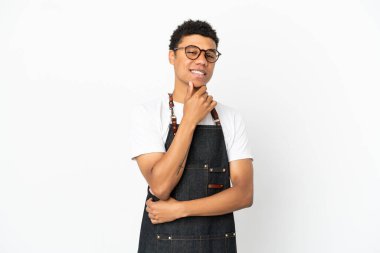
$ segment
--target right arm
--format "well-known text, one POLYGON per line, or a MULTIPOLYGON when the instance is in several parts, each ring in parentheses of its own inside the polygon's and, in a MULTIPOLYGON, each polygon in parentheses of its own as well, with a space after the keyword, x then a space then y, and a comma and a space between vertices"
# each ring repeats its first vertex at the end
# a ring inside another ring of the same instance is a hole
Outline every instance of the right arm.
POLYGON ((162 200, 167 200, 170 196, 170 194, 181 178, 186 162, 187 156, 192 140, 193 134, 197 124, 216 106, 216 102, 213 100, 212 96, 208 96, 206 90, 206 86, 203 86, 193 94, 193 87, 191 83, 189 87, 185 100, 184 109, 184 116, 173 141, 166 153, 150 153, 141 155, 136 158, 138 165, 152 192, 155 196, 162 200))
POLYGON ((177 184, 182 175, 186 162, 188 150, 191 143, 193 134, 195 127, 189 124, 186 125, 181 123, 173 141, 166 153, 152 153, 140 155, 136 158, 138 165, 150 188, 150 189, 155 196, 162 200, 167 200, 170 196, 171 192, 177 184))

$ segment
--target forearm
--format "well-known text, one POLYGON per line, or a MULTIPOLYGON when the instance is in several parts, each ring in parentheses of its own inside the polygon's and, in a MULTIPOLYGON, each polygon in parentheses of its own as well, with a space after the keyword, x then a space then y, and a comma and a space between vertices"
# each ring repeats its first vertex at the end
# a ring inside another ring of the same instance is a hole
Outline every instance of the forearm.
POLYGON ((175 137, 169 148, 162 158, 154 165, 152 169, 151 174, 150 186, 154 194, 160 199, 165 200, 169 198, 172 191, 179 181, 183 173, 183 170, 185 166, 190 145, 192 141, 193 134, 195 129, 195 125, 187 122, 184 118, 179 127, 175 137))
POLYGON ((181 209, 182 217, 197 216, 211 216, 227 214, 228 213, 251 206, 253 202, 253 189, 249 187, 249 189, 241 187, 232 187, 223 191, 208 197, 187 201, 182 201, 181 204, 182 208, 181 209))

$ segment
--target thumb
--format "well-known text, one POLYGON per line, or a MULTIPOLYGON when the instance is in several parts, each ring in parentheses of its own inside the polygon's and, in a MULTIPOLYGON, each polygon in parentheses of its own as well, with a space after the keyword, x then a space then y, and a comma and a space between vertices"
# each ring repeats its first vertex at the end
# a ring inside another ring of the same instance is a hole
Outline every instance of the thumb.
POLYGON ((189 81, 189 84, 185 98, 185 101, 189 99, 193 94, 194 86, 192 81, 189 81))

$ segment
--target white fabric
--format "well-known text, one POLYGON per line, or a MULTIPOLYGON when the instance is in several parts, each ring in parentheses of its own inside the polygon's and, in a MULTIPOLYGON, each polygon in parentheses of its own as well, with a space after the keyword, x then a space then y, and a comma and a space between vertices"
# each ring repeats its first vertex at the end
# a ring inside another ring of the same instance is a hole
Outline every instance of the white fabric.
MULTIPOLYGON (((165 152, 165 144, 169 129, 169 125, 171 122, 168 93, 167 93, 155 99, 144 103, 135 107, 132 112, 131 119, 130 133, 128 146, 131 159, 143 154, 155 152, 165 152)), ((233 109, 218 102, 216 107, 221 123, 225 140, 229 161, 249 158, 253 159, 244 122, 240 114, 233 109)), ((174 113, 177 118, 177 123, 180 124, 183 114, 183 104, 174 101, 174 113)), ((210 113, 198 125, 213 125, 215 124, 210 113)))

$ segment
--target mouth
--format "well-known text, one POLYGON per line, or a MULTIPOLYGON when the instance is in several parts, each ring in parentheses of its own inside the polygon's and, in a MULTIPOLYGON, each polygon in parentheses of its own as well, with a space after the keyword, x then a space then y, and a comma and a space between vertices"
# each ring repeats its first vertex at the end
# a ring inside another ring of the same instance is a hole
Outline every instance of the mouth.
POLYGON ((206 71, 198 69, 190 69, 190 71, 194 77, 199 78, 203 78, 207 75, 206 71))

